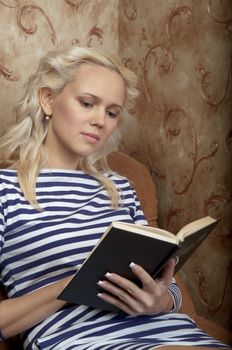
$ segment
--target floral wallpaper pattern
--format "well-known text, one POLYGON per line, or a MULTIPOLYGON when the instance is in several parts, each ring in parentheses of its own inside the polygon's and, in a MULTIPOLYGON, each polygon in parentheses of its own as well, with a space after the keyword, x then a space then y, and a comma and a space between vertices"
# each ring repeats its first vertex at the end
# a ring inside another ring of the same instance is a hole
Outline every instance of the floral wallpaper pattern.
POLYGON ((166 1, 151 0, 143 1, 119 1, 119 52, 125 63, 139 74, 141 95, 137 105, 133 112, 137 121, 137 133, 132 140, 125 139, 122 149, 147 165, 157 185, 159 202, 159 225, 176 233, 184 224, 206 215, 211 215, 221 220, 218 226, 181 270, 181 274, 193 298, 198 311, 207 318, 212 319, 225 326, 231 327, 232 305, 232 214, 231 146, 232 134, 232 1, 209 0, 197 1, 190 0, 166 1))
POLYGON ((227 0, 39 0, 0 0, 0 30, 1 132, 8 125, 14 122, 13 109, 22 92, 22 87, 27 78, 35 69, 41 56, 49 50, 73 45, 103 47, 120 55, 126 65, 138 73, 141 95, 133 112, 136 127, 134 131, 127 130, 121 149, 147 165, 157 185, 159 202, 159 225, 175 232, 188 222, 205 215, 210 215, 220 218, 220 223, 214 231, 181 270, 181 274, 191 293, 198 311, 203 315, 229 328, 232 314, 232 283, 231 279, 232 269, 231 253, 232 249, 232 183, 231 179, 232 135, 232 2, 227 0))

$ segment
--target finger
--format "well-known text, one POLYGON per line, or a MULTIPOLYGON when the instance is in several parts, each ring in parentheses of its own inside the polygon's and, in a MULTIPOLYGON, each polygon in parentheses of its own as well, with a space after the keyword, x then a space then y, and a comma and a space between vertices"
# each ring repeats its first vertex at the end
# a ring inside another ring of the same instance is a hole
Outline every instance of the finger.
POLYGON ((126 292, 134 297, 140 290, 140 288, 133 282, 117 274, 113 273, 106 273, 105 277, 116 285, 122 289, 126 291, 126 292))
POLYGON ((176 261, 175 259, 170 259, 167 263, 162 270, 160 275, 159 276, 159 282, 162 282, 169 287, 172 282, 174 272, 176 261))
POLYGON ((105 290, 109 292, 110 292, 110 294, 106 293, 99 293, 98 296, 107 302, 111 303, 119 308, 123 311, 131 315, 135 315, 135 310, 138 308, 137 301, 126 291, 120 288, 105 280, 101 281, 99 281, 98 284, 99 285, 105 290))
POLYGON ((148 273, 139 265, 132 262, 130 265, 131 268, 133 272, 136 276, 141 282, 144 290, 149 292, 150 290, 151 292, 153 291, 155 286, 155 282, 154 280, 149 273, 148 273))
POLYGON ((97 294, 98 297, 106 302, 116 306, 117 307, 121 310, 130 315, 134 315, 136 314, 132 311, 128 305, 127 305, 121 300, 106 293, 102 293, 102 292, 97 294))
POLYGON ((108 273, 105 275, 108 280, 113 283, 108 284, 107 285, 105 280, 100 282, 105 284, 103 289, 107 289, 107 290, 115 295, 126 303, 130 308, 130 309, 135 311, 136 312, 141 309, 141 303, 144 299, 144 291, 134 283, 131 281, 121 276, 114 273, 108 273))
POLYGON ((131 295, 132 294, 129 294, 127 290, 123 289, 120 287, 105 280, 100 280, 98 283, 99 286, 106 291, 110 292, 111 294, 111 295, 115 296, 123 301, 127 304, 133 303, 133 299, 131 295))

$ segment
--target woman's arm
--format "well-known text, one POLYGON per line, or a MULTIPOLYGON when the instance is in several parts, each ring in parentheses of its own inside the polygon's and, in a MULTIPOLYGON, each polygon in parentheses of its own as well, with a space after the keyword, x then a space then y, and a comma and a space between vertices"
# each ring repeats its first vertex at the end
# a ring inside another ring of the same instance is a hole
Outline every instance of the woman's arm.
POLYGON ((9 299, 5 299, 0 302, 0 326, 1 332, 4 338, 7 338, 18 334, 25 331, 36 324, 52 315, 55 312, 65 305, 65 302, 56 299, 62 291, 70 281, 72 277, 67 277, 67 278, 26 295, 15 298, 9 299))

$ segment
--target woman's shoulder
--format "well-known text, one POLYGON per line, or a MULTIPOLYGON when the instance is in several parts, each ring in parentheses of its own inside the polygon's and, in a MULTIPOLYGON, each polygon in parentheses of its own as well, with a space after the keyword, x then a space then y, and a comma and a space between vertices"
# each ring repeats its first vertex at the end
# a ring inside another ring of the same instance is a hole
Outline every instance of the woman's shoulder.
POLYGON ((120 174, 117 172, 110 170, 109 170, 105 172, 105 175, 109 177, 113 180, 129 181, 128 180, 125 176, 124 176, 120 174))
POLYGON ((5 168, 1 168, 0 171, 0 176, 1 180, 8 179, 13 179, 17 178, 17 170, 15 169, 5 168))
POLYGON ((106 176, 108 176, 111 180, 112 181, 117 185, 120 186, 120 185, 122 186, 133 187, 133 185, 128 179, 128 178, 116 172, 110 171, 109 170, 106 174, 106 176))
POLYGON ((11 192, 12 190, 14 191, 18 191, 19 187, 19 184, 17 174, 17 170, 5 168, 1 169, 0 170, 0 195, 2 196, 9 191, 11 192))

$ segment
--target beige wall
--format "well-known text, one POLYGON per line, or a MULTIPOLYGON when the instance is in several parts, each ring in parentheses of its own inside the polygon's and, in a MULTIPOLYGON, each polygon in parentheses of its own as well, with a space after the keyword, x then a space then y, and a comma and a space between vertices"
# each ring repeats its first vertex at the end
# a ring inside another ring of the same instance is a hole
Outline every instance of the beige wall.
POLYGON ((232 308, 232 283, 231 279, 232 267, 231 253, 232 249, 232 183, 231 179, 232 101, 231 97, 232 85, 232 26, 232 1, 187 0, 183 1, 164 0, 132 1, 120 1, 119 32, 119 52, 126 64, 139 73, 142 93, 134 114, 139 124, 137 137, 124 142, 122 149, 143 162, 149 167, 158 188, 159 204, 159 223, 161 227, 176 231, 187 222, 208 214, 217 217, 221 217, 221 221, 217 228, 182 269, 182 276, 187 283, 198 310, 207 317, 227 326, 231 326, 232 308))
POLYGON ((8 124, 14 121, 12 110, 22 91, 22 87, 29 74, 34 71, 40 56, 49 50, 70 45, 95 46, 103 46, 119 54, 126 64, 137 71, 140 78, 141 96, 133 113, 138 123, 138 132, 133 135, 129 129, 130 139, 126 137, 121 149, 133 155, 148 166, 158 187, 159 205, 159 225, 174 231, 188 221, 209 214, 221 217, 220 225, 186 265, 182 272, 193 296, 198 309, 205 316, 229 327, 231 315, 231 279, 232 265, 230 253, 232 248, 231 239, 232 224, 231 213, 231 140, 232 136, 231 113, 232 108, 231 95, 231 36, 231 1, 209 0, 52 0, 0 0, 0 71, 1 131, 8 124))

